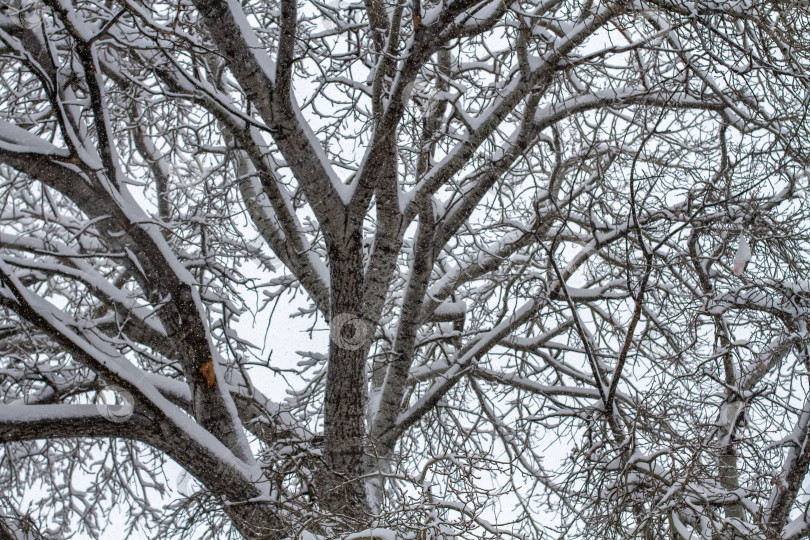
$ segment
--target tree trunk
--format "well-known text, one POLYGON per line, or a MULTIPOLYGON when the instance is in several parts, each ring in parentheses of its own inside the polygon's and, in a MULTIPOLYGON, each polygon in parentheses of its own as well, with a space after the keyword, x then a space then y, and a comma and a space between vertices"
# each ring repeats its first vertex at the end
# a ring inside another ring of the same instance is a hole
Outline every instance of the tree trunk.
MULTIPOLYGON (((738 401, 734 401, 730 404, 724 405, 721 414, 721 437, 720 441, 722 445, 718 458, 719 480, 724 489, 730 491, 737 491, 739 487, 739 477, 735 439, 735 432, 741 428, 740 424, 744 415, 744 404, 738 401)), ((726 517, 739 519, 742 523, 746 521, 745 507, 739 502, 734 502, 724 507, 726 517)))
POLYGON ((364 451, 366 436, 364 413, 367 398, 365 358, 371 325, 362 319, 363 297, 363 271, 360 231, 349 236, 348 244, 337 250, 330 250, 331 295, 330 300, 330 339, 324 415, 325 454, 328 470, 325 479, 324 501, 331 511, 359 519, 367 514, 365 482, 358 478, 364 474, 364 451))

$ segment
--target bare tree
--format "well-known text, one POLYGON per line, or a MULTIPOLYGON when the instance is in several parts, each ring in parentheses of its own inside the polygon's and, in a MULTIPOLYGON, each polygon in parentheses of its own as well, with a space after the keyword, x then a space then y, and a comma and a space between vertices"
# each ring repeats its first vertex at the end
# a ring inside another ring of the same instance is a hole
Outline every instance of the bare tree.
POLYGON ((40 3, 7 2, 0 18, 0 187, 0 374, 0 477, 10 518, 0 535, 32 535, 15 522, 57 538, 75 530, 98 537, 111 506, 127 508, 131 525, 174 536, 269 538, 542 538, 545 534, 613 538, 799 538, 809 534, 810 398, 807 166, 808 14, 802 3, 549 0, 507 3, 502 0, 320 2, 199 0, 174 2, 44 0, 40 3), (330 332, 328 351, 303 352, 299 368, 289 374, 259 352, 265 344, 238 331, 238 317, 273 311, 280 300, 330 332), (162 510, 154 505, 167 495, 163 466, 171 458, 202 485, 162 510), (255 386, 250 377, 265 370, 288 377, 288 392, 255 386))

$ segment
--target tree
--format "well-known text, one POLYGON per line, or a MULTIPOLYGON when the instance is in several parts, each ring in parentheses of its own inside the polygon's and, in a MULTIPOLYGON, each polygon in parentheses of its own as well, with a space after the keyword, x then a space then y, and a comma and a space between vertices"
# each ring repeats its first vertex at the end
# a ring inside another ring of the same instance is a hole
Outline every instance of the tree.
POLYGON ((406 538, 582 536, 668 538, 798 538, 810 532, 804 483, 810 464, 807 245, 807 8, 786 2, 680 3, 666 0, 507 2, 497 0, 323 2, 198 0, 174 2, 45 0, 43 4, 7 4, 0 20, 0 171, 3 199, 0 233, 1 442, 4 524, 1 534, 63 536, 73 528, 98 536, 110 506, 127 507, 131 525, 185 538, 195 526, 211 537, 282 538, 342 537, 406 538), (290 303, 316 327, 329 326, 329 351, 306 352, 293 374, 260 353, 263 342, 238 331, 239 316, 272 313, 279 302, 290 303), (162 467, 169 458, 185 469, 204 489, 174 502, 168 515, 152 505, 166 493, 162 467), (270 371, 289 378, 289 395, 254 385, 250 376, 270 371), (547 448, 563 450, 565 459, 543 459, 547 448))

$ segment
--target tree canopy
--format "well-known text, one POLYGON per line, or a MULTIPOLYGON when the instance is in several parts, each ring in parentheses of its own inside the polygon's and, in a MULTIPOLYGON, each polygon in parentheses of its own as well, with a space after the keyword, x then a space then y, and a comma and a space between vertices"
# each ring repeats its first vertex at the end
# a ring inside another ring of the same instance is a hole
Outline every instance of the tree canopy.
POLYGON ((808 156, 809 10, 803 3, 774 1, 564 0, 307 0, 106 0, 4 0, 0 10, 0 497, 0 538, 102 536, 111 508, 125 509, 129 527, 163 538, 546 538, 800 538, 810 534, 810 393, 808 156), (287 312, 329 332, 328 348, 300 347, 298 363, 266 356, 273 343, 308 340, 279 330, 287 312), (171 459, 193 477, 201 489, 171 491, 165 469, 171 459), (242 323, 251 317, 271 321, 267 335, 242 323))

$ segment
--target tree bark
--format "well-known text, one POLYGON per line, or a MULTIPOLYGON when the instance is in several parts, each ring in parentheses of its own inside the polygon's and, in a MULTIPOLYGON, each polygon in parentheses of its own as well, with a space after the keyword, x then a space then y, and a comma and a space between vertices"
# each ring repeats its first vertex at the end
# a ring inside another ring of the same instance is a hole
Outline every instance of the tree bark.
POLYGON ((325 455, 328 469, 325 476, 325 502, 331 511, 359 520, 367 513, 365 482, 357 479, 364 474, 364 450, 366 441, 365 408, 367 399, 366 360, 370 325, 362 319, 363 307, 363 270, 361 234, 358 230, 347 235, 347 242, 338 248, 330 249, 330 274, 332 283, 330 301, 330 337, 327 379, 325 393, 324 429, 325 455))

